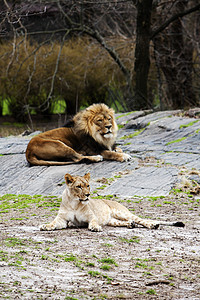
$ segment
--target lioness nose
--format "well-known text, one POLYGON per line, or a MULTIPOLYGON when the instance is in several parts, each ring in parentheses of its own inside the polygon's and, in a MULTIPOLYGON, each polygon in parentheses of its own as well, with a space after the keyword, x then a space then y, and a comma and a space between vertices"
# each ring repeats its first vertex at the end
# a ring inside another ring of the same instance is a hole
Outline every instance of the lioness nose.
POLYGON ((86 197, 89 197, 91 195, 89 194, 85 194, 86 197))
POLYGON ((105 126, 107 129, 109 129, 113 126, 112 125, 109 125, 105 126))

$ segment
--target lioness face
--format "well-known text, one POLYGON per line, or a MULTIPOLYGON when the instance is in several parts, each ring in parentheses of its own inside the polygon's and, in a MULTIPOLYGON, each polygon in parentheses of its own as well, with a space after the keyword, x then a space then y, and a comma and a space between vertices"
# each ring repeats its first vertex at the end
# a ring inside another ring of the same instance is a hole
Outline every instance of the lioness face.
POLYGON ((90 172, 82 177, 78 176, 71 176, 70 174, 66 174, 65 177, 66 183, 70 191, 70 193, 73 197, 73 201, 82 202, 80 203, 85 204, 89 202, 90 190, 89 180, 90 178, 90 172))

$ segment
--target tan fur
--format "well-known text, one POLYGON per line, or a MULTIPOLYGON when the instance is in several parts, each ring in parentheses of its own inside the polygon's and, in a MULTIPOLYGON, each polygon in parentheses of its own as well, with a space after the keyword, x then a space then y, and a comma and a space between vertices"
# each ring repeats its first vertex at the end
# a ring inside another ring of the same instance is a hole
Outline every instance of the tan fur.
POLYGON ((51 130, 40 134, 32 138, 27 147, 26 154, 27 161, 32 165, 66 165, 66 164, 79 162, 84 159, 86 159, 92 162, 98 162, 104 159, 110 160, 114 160, 122 162, 130 159, 130 155, 123 153, 121 149, 115 147, 115 142, 117 134, 117 125, 114 116, 114 111, 106 106, 105 104, 94 104, 75 115, 72 121, 72 127, 65 127, 51 130))
POLYGON ((72 176, 69 174, 65 174, 66 188, 63 193, 61 205, 58 214, 54 220, 49 224, 44 224, 40 226, 40 230, 51 230, 67 228, 70 222, 79 227, 84 226, 88 226, 88 229, 92 231, 101 231, 104 225, 119 227, 124 226, 129 228, 133 228, 136 223, 150 229, 156 229, 160 224, 165 225, 172 225, 179 226, 174 224, 176 223, 160 222, 155 220, 143 219, 134 215, 125 207, 119 203, 115 201, 107 200, 96 200, 90 198, 90 187, 89 183, 90 175, 89 173, 82 177, 80 176, 72 176))

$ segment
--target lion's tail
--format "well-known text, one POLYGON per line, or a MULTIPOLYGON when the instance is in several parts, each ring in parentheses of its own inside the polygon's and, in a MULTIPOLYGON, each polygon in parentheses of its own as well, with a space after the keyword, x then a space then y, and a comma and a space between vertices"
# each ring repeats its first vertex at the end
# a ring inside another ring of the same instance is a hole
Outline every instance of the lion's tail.
POLYGON ((36 156, 32 157, 28 159, 27 159, 30 164, 34 166, 59 166, 73 164, 77 162, 71 161, 62 162, 60 161, 48 161, 40 159, 39 160, 36 156))

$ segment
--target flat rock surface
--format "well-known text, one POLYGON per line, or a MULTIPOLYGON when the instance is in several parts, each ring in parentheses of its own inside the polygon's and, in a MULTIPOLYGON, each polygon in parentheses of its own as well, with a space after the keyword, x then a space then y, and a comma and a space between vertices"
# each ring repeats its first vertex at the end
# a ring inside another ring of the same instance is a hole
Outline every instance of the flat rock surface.
POLYGON ((14 193, 15 194, 24 194, 60 195, 64 188, 63 182, 65 173, 69 173, 75 175, 82 175, 87 172, 91 172, 91 185, 93 189, 97 187, 100 195, 116 194, 123 197, 136 195, 143 196, 151 196, 168 195, 171 190, 179 182, 178 175, 182 167, 200 170, 200 119, 194 118, 182 117, 180 111, 152 112, 136 112, 117 115, 117 121, 120 127, 117 141, 123 150, 132 156, 132 161, 123 163, 107 161, 92 164, 75 164, 64 166, 58 166, 46 167, 44 166, 30 167, 25 158, 25 151, 31 136, 23 137, 16 137, 0 138, 0 194, 14 193))

